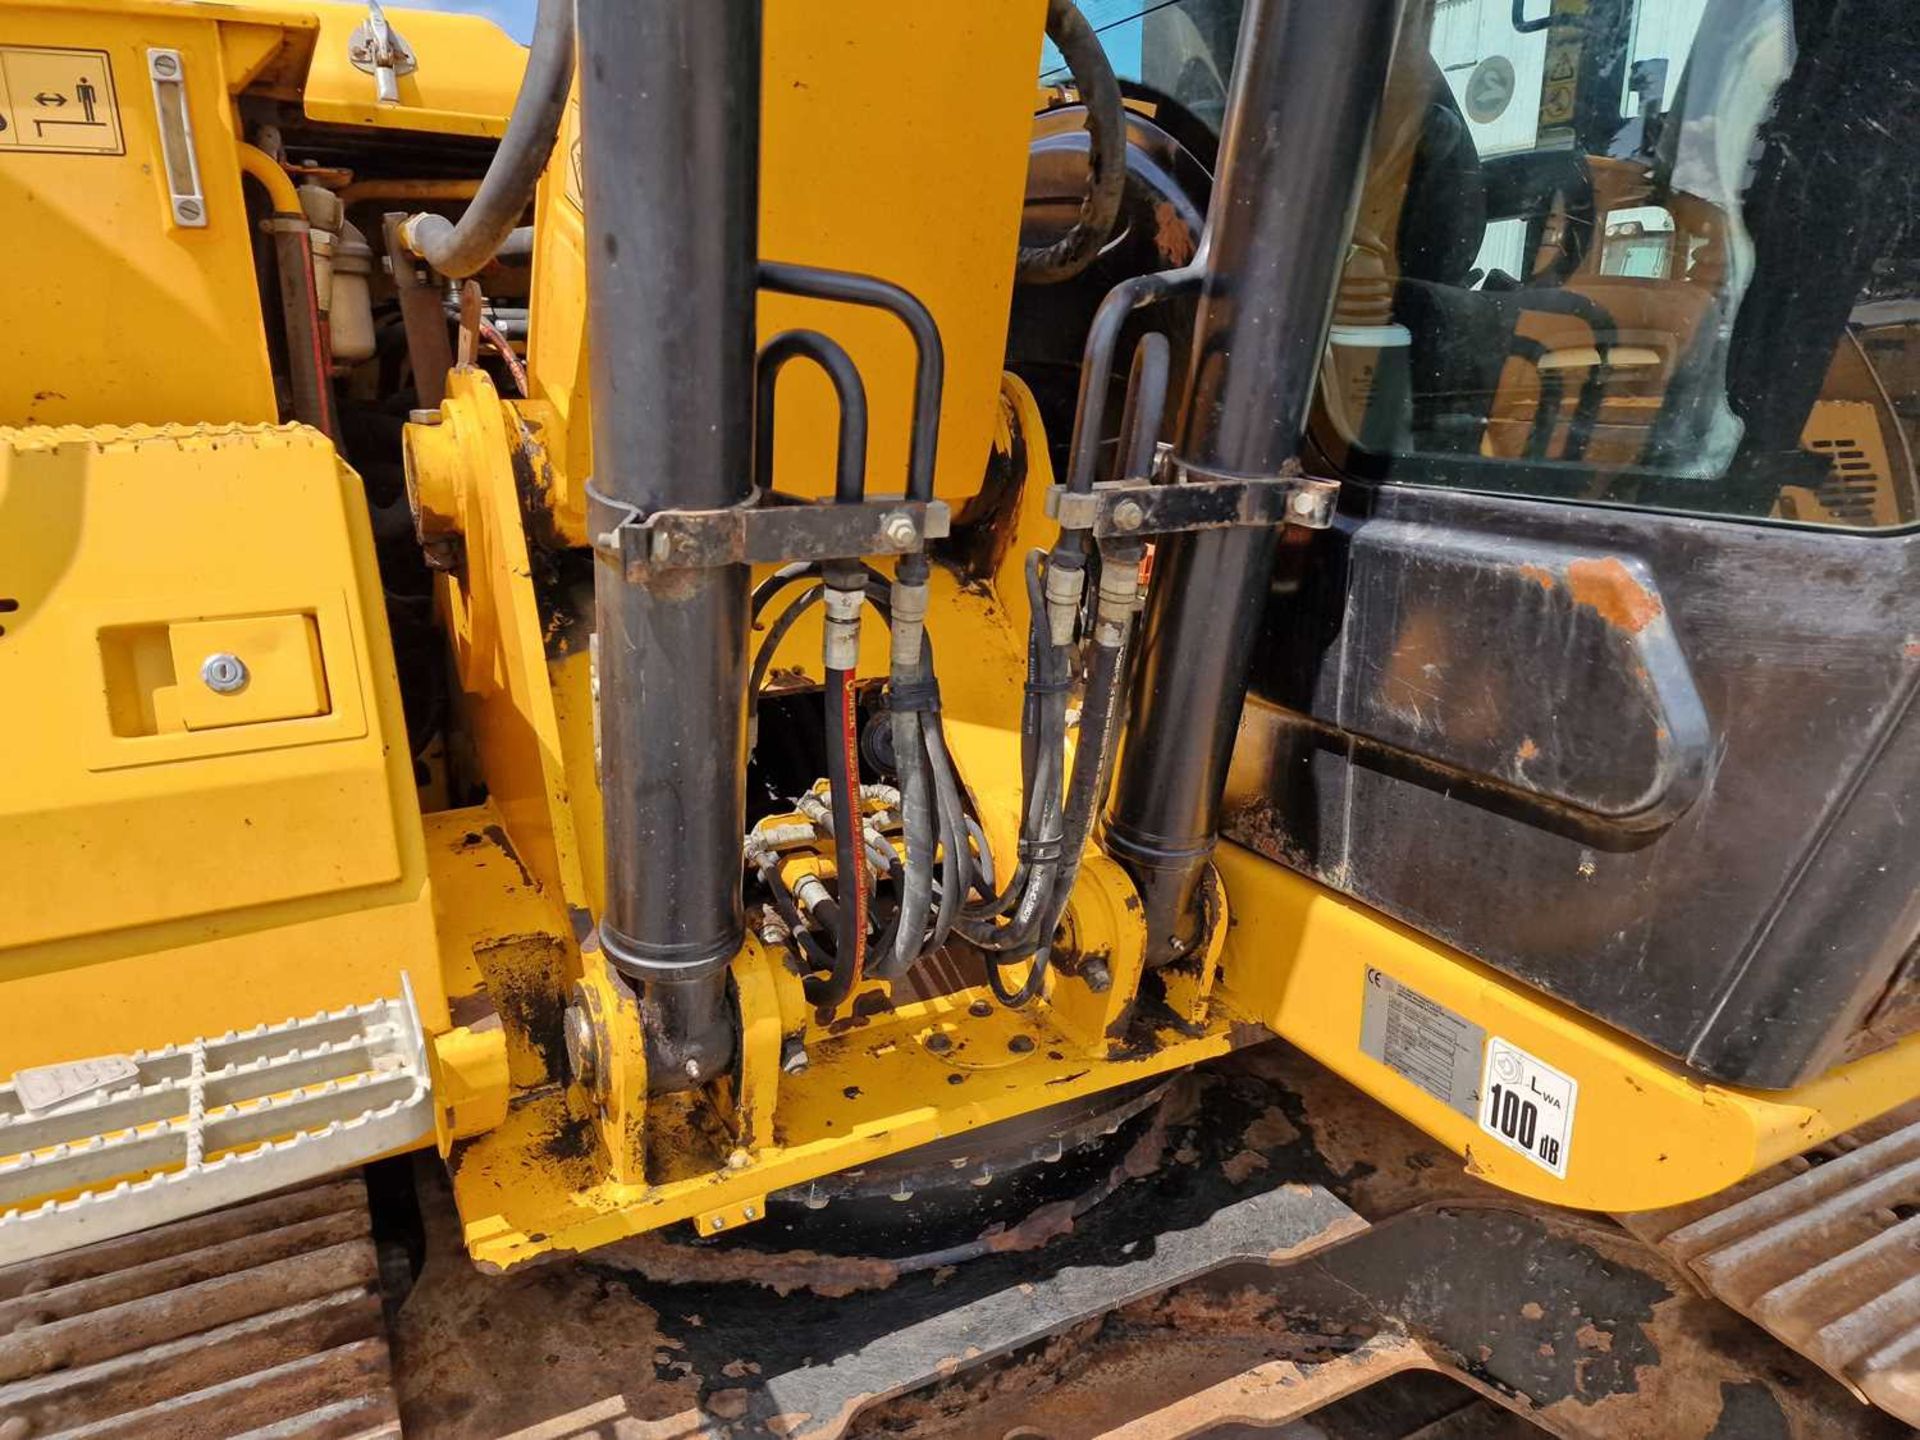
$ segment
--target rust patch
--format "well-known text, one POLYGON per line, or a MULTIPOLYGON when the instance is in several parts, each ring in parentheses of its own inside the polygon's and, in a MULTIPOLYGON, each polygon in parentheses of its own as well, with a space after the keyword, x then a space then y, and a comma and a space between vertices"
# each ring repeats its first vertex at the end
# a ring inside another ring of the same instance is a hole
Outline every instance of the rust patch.
POLYGON ((1537 758, 1541 754, 1539 744, 1530 736, 1524 738, 1518 749, 1517 758, 1522 762, 1529 762, 1537 758))
POLYGON ((1592 609, 1612 627, 1637 635, 1664 612, 1658 597, 1639 583, 1621 560, 1610 556, 1601 559, 1585 558, 1570 562, 1567 569, 1568 588, 1575 602, 1592 609))
POLYGON ((1196 249, 1196 241, 1191 228, 1171 202, 1161 201, 1154 206, 1156 248, 1169 267, 1183 266, 1192 259, 1196 249))
POLYGON ((1251 1148, 1262 1151, 1281 1148, 1300 1140, 1300 1130, 1278 1106, 1270 1106, 1245 1129, 1244 1143, 1251 1148))
POLYGON ((1556 584, 1556 579, 1551 571, 1542 566, 1531 564, 1525 564, 1519 567, 1519 572, 1523 577, 1532 581, 1545 590, 1552 590, 1556 584))
POLYGON ((1614 1339, 1611 1333, 1601 1330, 1589 1322, 1578 1328, 1575 1333, 1575 1341, 1581 1348, 1606 1353, 1612 1351, 1614 1339))
POLYGON ((1243 1149, 1223 1162, 1221 1168, 1223 1175, 1234 1185, 1241 1185, 1254 1174, 1269 1168, 1267 1159, 1255 1150, 1243 1149))
POLYGON ((891 1287, 900 1277, 894 1262, 872 1257, 834 1256, 806 1250, 771 1252, 746 1249, 713 1249, 646 1236, 614 1242, 593 1252, 588 1267, 634 1271, 659 1285, 754 1283, 782 1296, 804 1289, 832 1299, 891 1287))

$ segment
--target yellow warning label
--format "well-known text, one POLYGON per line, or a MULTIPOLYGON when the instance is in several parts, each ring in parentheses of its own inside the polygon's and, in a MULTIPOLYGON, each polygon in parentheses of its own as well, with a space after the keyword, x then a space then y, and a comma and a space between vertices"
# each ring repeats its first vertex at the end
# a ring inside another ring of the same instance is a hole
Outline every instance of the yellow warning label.
POLYGON ((0 154, 12 150, 76 154, 124 154, 124 140, 109 56, 102 50, 0 45, 0 154))

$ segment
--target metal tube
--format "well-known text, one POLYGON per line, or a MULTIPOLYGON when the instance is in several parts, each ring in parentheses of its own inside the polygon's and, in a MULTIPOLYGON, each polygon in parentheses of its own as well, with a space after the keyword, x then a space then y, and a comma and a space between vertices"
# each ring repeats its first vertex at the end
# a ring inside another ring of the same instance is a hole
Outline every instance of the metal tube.
POLYGON ((811 330, 789 330, 778 335, 761 350, 758 363, 755 421, 756 481, 762 489, 773 491, 777 386, 780 373, 791 360, 806 357, 828 376, 835 390, 839 414, 836 460, 836 501, 857 504, 864 498, 868 424, 868 412, 864 384, 857 368, 844 348, 823 333, 811 330))
POLYGON ((531 200, 554 146, 563 119, 575 66, 575 6, 572 0, 540 0, 527 67, 504 136, 471 202, 457 223, 429 211, 409 217, 402 230, 408 246, 442 274, 458 279, 474 275, 490 261, 518 224, 531 200))
MULTIPOLYGON (((632 506, 642 517, 664 509, 715 509, 746 502, 752 494, 761 34, 760 0, 580 0, 579 13, 588 266, 595 495, 608 506, 632 506)), ((659 572, 637 581, 603 553, 595 569, 606 871, 600 939, 610 963, 643 986, 651 1089, 702 1084, 730 1064, 735 1042, 725 992, 728 964, 745 939, 742 894, 749 569, 741 566, 659 572)))
MULTIPOLYGON (((1196 472, 1273 477, 1294 457, 1317 375, 1374 117, 1381 101, 1400 0, 1247 0, 1203 249, 1206 265, 1175 458, 1196 472)), ((1141 887, 1150 964, 1165 964, 1191 951, 1203 939, 1199 892, 1214 844, 1226 774, 1246 690, 1253 645, 1265 610, 1277 531, 1236 529, 1177 536, 1158 547, 1129 728, 1106 826, 1106 845, 1141 887)))
POLYGON ((331 378, 331 356, 325 319, 319 308, 309 224, 303 215, 275 213, 262 225, 272 238, 285 335, 293 417, 337 440, 338 432, 331 378))

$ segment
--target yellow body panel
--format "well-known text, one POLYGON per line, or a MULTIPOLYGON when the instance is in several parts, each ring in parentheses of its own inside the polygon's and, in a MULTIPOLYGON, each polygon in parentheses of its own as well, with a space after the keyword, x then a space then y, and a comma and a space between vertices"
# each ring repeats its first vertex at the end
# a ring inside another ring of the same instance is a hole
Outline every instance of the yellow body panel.
MULTIPOLYGON (((760 246, 765 259, 864 272, 901 285, 926 303, 941 330, 947 365, 935 491, 955 501, 978 492, 993 430, 1024 191, 1030 116, 1045 10, 1043 0, 975 0, 953 5, 904 5, 885 0, 841 0, 825 12, 812 0, 769 0, 765 13, 760 246), (967 54, 966 66, 926 64, 926 56, 967 54)), ((553 407, 555 480, 547 499, 565 536, 584 543, 584 482, 591 474, 577 105, 571 107, 541 195, 529 349, 530 395, 553 407)), ((914 346, 897 320, 876 311, 767 294, 759 306, 761 339, 798 325, 823 330, 847 348, 866 381, 871 421, 867 476, 875 493, 904 489, 914 367, 914 346)), ((784 492, 813 496, 831 494, 836 416, 830 384, 807 365, 795 365, 781 377, 776 481, 784 492)))
POLYGON ((1222 983, 1225 1001, 1338 1072, 1462 1155, 1473 1173, 1506 1189, 1551 1203, 1610 1212, 1654 1209, 1701 1198, 1920 1094, 1920 1035, 1791 1091, 1739 1091, 1692 1077, 1656 1052, 1406 926, 1237 846, 1222 844, 1216 861, 1235 909, 1222 983), (1375 969, 1533 1054, 1579 1082, 1565 1181, 1489 1138, 1476 1123, 1360 1049, 1362 1005, 1375 969))
POLYGON ((305 0, 297 8, 317 16, 319 28, 301 93, 308 118, 330 124, 479 136, 502 135, 525 65, 527 51, 490 20, 470 14, 386 6, 389 22, 419 57, 416 71, 398 76, 399 105, 378 105, 374 76, 353 66, 348 55, 349 36, 368 17, 365 5, 305 0))
POLYGON ((0 572, 12 607, 0 619, 0 752, 0 873, 8 877, 0 927, 0 1069, 167 1043, 396 994, 408 969, 429 1029, 446 1027, 424 850, 361 485, 317 433, 297 428, 173 428, 162 430, 0 430, 0 572), (255 678, 232 697, 207 691, 198 669, 205 643, 239 654, 255 678), (265 712, 199 729, 194 717, 228 700, 245 707, 264 698, 265 712), (312 699, 325 711, 294 716, 312 699))
MULTIPOLYGON (((100 115, 112 105, 125 153, 50 153, 0 146, 0 229, 11 249, 6 324, 0 328, 0 424, 270 422, 278 418, 253 270, 250 236, 234 149, 236 137, 227 60, 213 6, 126 12, 11 4, 0 8, 0 62, 10 47, 53 47, 100 57, 105 69, 90 79, 100 115), (146 60, 149 46, 179 51, 208 223, 202 228, 180 227, 173 219, 146 60)), ((70 88, 57 108, 15 103, 60 114, 81 112, 70 88)))

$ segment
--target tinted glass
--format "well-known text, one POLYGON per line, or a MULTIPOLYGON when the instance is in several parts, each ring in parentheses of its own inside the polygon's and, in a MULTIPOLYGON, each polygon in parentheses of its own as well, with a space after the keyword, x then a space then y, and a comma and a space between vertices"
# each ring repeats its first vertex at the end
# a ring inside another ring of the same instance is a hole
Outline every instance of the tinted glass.
POLYGON ((1336 311, 1317 428, 1324 446, 1353 472, 1420 482, 1830 525, 1890 528, 1916 519, 1915 432, 1920 413, 1920 270, 1915 231, 1917 6, 1893 0, 1535 0, 1415 0, 1396 58, 1336 311))

